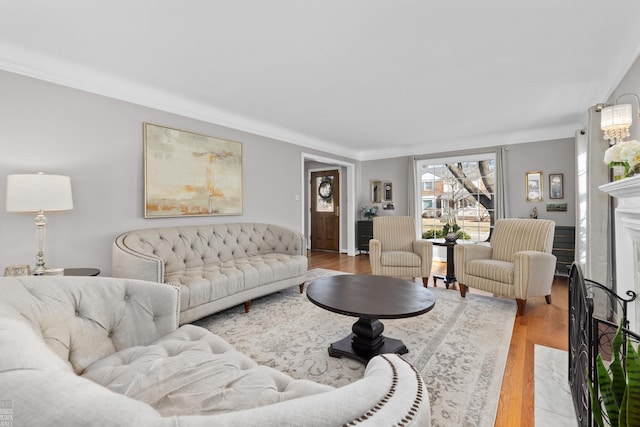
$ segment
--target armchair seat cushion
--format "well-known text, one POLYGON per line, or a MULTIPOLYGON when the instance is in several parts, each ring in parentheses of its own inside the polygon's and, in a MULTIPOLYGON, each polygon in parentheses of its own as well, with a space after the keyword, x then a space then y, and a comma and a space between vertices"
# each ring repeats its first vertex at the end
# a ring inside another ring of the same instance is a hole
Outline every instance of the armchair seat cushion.
POLYGON ((382 252, 380 258, 380 262, 382 266, 409 267, 420 267, 421 263, 421 259, 420 256, 412 252, 396 251, 390 251, 386 252, 382 252))
POLYGON ((472 260, 467 262, 465 267, 467 275, 477 277, 507 284, 513 284, 515 267, 514 263, 503 261, 488 259, 481 260, 472 260))
POLYGON ((191 325, 186 325, 148 346, 135 346, 124 349, 94 363, 85 370, 83 376, 113 391, 144 402, 152 406, 164 416, 187 415, 210 415, 258 407, 332 390, 332 387, 305 380, 296 380, 269 367, 258 365, 248 357, 237 351, 223 339, 202 328, 191 325))

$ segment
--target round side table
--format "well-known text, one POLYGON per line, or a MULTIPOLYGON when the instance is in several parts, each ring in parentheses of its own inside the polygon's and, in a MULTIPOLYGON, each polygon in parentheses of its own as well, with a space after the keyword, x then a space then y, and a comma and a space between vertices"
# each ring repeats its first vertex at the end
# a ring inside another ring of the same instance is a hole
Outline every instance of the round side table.
POLYGON ((101 273, 100 269, 94 268, 66 268, 65 267, 63 276, 97 276, 101 273))

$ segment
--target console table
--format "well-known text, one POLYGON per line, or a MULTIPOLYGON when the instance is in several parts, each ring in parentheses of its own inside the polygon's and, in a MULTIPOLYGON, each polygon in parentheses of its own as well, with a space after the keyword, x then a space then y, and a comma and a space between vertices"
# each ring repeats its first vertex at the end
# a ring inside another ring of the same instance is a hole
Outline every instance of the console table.
POLYGON ((561 276, 568 277, 570 268, 575 259, 575 226, 556 226, 555 230, 552 253, 557 258, 556 269, 556 275, 561 276))
POLYGON ((357 248, 359 252, 365 251, 369 252, 369 240, 373 238, 373 221, 367 220, 357 221, 357 228, 356 232, 357 236, 357 248))

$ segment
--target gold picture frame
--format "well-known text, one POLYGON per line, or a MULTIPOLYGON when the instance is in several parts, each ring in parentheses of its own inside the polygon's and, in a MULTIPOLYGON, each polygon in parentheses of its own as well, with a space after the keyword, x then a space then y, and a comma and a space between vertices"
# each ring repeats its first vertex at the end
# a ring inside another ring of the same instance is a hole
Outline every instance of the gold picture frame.
POLYGON ((371 202, 374 203, 381 203, 382 201, 382 195, 383 190, 382 183, 381 181, 372 181, 371 184, 371 202))
POLYGON ((543 200, 543 175, 541 171, 534 171, 530 172, 526 172, 525 176, 525 180, 526 202, 538 202, 543 200))
POLYGON ((197 216, 241 215, 243 207, 242 178, 242 143, 235 142, 147 123, 143 123, 144 162, 144 186, 145 218, 197 216))

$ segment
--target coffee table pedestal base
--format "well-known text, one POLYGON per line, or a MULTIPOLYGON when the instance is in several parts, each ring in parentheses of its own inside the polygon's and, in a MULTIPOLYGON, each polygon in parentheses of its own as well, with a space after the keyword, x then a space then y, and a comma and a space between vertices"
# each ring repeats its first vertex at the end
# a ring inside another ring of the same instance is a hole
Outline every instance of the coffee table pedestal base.
POLYGON ((330 345, 328 351, 329 355, 333 357, 348 357, 366 363, 376 355, 388 353, 404 354, 409 351, 401 340, 385 337, 381 334, 385 327, 378 319, 366 319, 360 318, 352 327, 353 333, 342 339, 330 345))

